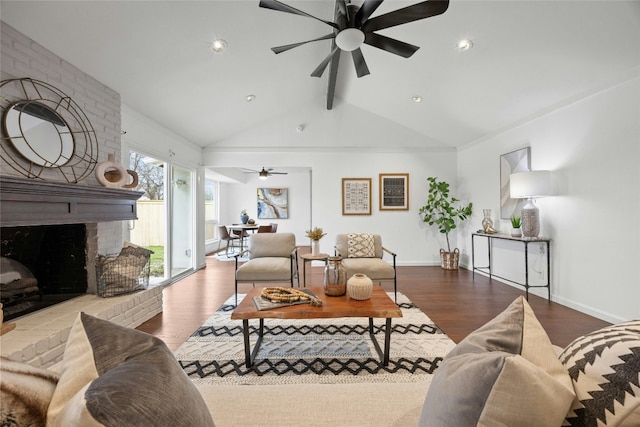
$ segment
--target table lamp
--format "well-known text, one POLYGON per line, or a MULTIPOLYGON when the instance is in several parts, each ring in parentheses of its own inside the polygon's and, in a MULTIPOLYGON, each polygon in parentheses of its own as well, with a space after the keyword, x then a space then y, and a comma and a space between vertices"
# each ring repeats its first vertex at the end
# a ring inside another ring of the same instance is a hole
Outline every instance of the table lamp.
POLYGON ((522 227, 522 236, 532 238, 538 237, 540 231, 539 210, 535 204, 535 199, 541 197, 552 195, 551 175, 551 171, 527 171, 515 173, 510 175, 510 198, 523 198, 527 200, 521 211, 522 227))

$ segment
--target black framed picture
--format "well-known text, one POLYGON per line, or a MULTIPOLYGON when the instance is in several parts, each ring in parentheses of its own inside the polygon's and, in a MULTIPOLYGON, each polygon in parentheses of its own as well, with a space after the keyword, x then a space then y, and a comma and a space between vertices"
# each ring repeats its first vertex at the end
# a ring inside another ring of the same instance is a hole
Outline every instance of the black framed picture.
POLYGON ((380 210, 409 210, 409 173, 388 174, 382 172, 379 176, 379 196, 380 210))

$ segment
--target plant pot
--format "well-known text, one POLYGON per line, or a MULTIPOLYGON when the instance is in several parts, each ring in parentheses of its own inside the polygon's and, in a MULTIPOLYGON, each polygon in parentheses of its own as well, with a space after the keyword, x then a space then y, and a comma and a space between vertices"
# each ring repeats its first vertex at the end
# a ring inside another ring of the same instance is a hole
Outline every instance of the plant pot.
POLYGON ((511 236, 514 237, 522 237, 522 235, 521 228, 512 228, 511 232, 511 236))
POLYGON ((314 256, 319 254, 320 252, 319 240, 312 240, 312 247, 311 245, 312 252, 311 252, 314 256))
POLYGON ((453 252, 448 252, 443 249, 440 250, 441 262, 441 268, 447 270, 457 270, 459 266, 459 249, 455 248, 453 252))

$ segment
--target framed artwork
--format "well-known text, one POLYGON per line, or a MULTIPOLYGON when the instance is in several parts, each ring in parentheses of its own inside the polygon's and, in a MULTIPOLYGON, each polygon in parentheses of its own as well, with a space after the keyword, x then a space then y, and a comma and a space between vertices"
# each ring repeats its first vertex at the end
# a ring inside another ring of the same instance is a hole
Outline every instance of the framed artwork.
POLYGON ((517 172, 521 172, 530 170, 530 147, 526 147, 500 156, 500 199, 501 207, 500 211, 502 219, 509 219, 513 215, 518 215, 524 203, 523 199, 514 199, 510 198, 510 174, 517 172))
POLYGON ((379 174, 379 194, 380 210, 409 210, 409 173, 401 173, 399 174, 379 174))
POLYGON ((342 178, 342 215, 371 215, 371 178, 342 178))
POLYGON ((258 219, 288 219, 288 188, 257 188, 257 205, 258 219))

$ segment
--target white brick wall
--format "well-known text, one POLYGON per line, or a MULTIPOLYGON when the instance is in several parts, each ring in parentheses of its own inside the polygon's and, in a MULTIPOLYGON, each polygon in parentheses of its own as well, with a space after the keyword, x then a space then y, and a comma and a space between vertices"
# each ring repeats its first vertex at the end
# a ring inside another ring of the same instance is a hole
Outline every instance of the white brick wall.
POLYGON ((0 349, 1 355, 36 366, 47 368, 61 361, 68 336, 71 328, 79 312, 84 312, 90 315, 113 322, 122 326, 134 328, 162 312, 162 287, 155 287, 137 293, 108 298, 101 298, 95 295, 85 295, 20 318, 10 321, 16 323, 16 328, 5 335, 0 336, 0 349))
MULTIPOLYGON (((0 20, 0 76, 2 80, 28 77, 48 83, 63 92, 73 100, 86 115, 96 134, 98 145, 98 163, 107 160, 109 154, 114 154, 119 160, 121 151, 121 103, 119 94, 35 42, 0 20)), ((118 222, 100 223, 98 229, 99 239, 98 250, 102 253, 117 253, 122 246, 122 225, 118 222)), ((57 171, 45 170, 41 176, 47 180, 65 182, 57 171)), ((16 171, 6 165, 4 160, 0 159, 0 171, 3 175, 22 176, 16 171)), ((76 185, 101 186, 92 174, 76 185)), ((1 95, 12 101, 17 94, 7 93, 4 87, 1 95)))
MULTIPOLYGON (((119 94, 22 34, 0 20, 0 76, 2 80, 27 77, 48 83, 69 96, 84 112, 96 134, 98 145, 98 163, 107 160, 109 154, 114 154, 118 160, 121 152, 121 103, 119 94)), ((71 326, 80 311, 129 327, 136 327, 162 311, 162 287, 156 287, 138 293, 110 298, 101 298, 94 295, 86 295, 15 320, 18 327, 0 338, 0 348, 3 355, 38 366, 48 367, 60 361, 71 326)), ((104 222, 97 225, 97 242, 92 242, 98 253, 107 254, 119 252, 123 242, 121 222, 104 222)), ((55 170, 45 170, 41 176, 45 180, 65 182, 55 170)), ((0 173, 4 175, 23 176, 18 172, 9 167, 0 158, 0 173)), ((92 174, 76 185, 101 186, 92 174)), ((13 101, 19 93, 9 93, 4 86, 1 95, 13 101)), ((90 286, 95 292, 95 277, 90 286)))

